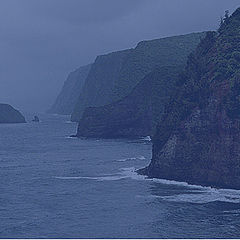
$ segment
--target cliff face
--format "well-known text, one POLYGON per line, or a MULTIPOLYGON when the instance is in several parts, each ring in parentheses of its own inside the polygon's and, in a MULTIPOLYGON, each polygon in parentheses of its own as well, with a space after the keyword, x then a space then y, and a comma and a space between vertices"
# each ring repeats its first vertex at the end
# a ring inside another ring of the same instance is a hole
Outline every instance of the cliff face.
POLYGON ((7 104, 2 104, 1 102, 0 107, 0 124, 3 123, 24 123, 26 122, 24 117, 19 111, 15 109, 11 106, 7 104))
POLYGON ((90 65, 83 66, 79 68, 73 72, 71 72, 64 83, 64 85, 61 91, 52 107, 46 112, 50 113, 53 113, 65 115, 68 115, 72 113, 75 105, 76 105, 78 99, 86 79, 91 67, 91 63, 90 65))
POLYGON ((122 65, 132 50, 126 50, 120 51, 104 55, 98 56, 95 61, 89 73, 81 93, 75 106, 71 118, 72 121, 79 121, 86 107, 93 106, 101 106, 111 102, 113 90, 115 84, 118 80, 119 75, 122 67, 122 65))
POLYGON ((138 83, 148 74, 156 68, 160 66, 171 66, 182 65, 186 62, 186 58, 195 47, 196 47, 204 33, 196 33, 185 35, 140 42, 135 49, 133 49, 109 54, 97 57, 97 58, 88 76, 81 95, 72 115, 72 121, 80 121, 86 107, 96 107, 110 104, 121 99, 129 94, 138 83))
POLYGON ((224 23, 220 28, 218 33, 210 32, 207 36, 200 44, 194 54, 189 57, 188 64, 185 71, 178 80, 178 88, 166 107, 164 115, 158 126, 153 141, 153 154, 151 163, 148 167, 139 171, 141 173, 146 174, 151 177, 155 177, 188 182, 188 183, 230 188, 240 189, 240 74, 240 8, 230 17, 225 19, 224 23))
POLYGON ((144 77, 128 96, 114 103, 100 107, 90 107, 86 109, 82 118, 79 123, 77 136, 109 138, 130 137, 137 137, 151 135, 155 125, 164 108, 164 104, 166 103, 173 88, 179 72, 182 70, 182 66, 173 66, 169 67, 163 67, 156 70, 144 77))

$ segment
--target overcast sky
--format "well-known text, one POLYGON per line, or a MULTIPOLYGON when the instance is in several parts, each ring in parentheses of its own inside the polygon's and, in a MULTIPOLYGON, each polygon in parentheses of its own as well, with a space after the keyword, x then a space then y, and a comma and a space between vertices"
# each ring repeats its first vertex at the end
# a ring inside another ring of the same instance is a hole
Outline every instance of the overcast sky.
POLYGON ((240 6, 238 0, 0 0, 0 102, 6 102, 24 111, 44 111, 52 104, 60 90, 69 72, 80 66, 93 62, 97 55, 123 49, 135 47, 138 41, 207 30, 215 30, 218 26, 220 17, 226 9, 231 12, 240 6))

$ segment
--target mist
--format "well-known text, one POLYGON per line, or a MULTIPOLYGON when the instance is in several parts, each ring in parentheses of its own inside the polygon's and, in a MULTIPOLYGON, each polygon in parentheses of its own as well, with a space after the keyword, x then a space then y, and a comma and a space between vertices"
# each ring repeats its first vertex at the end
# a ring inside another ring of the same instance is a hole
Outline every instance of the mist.
POLYGON ((135 47, 139 41, 181 34, 217 29, 219 25, 219 20, 226 10, 233 12, 239 4, 239 0, 211 0, 207 1, 199 0, 125 0, 118 1, 114 0, 41 0, 0 0, 0 48, 1 52, 0 63, 0 102, 9 103, 21 110, 35 112, 46 111, 54 101, 62 86, 64 81, 69 73, 80 66, 93 62, 96 56, 102 54, 123 49, 135 47))

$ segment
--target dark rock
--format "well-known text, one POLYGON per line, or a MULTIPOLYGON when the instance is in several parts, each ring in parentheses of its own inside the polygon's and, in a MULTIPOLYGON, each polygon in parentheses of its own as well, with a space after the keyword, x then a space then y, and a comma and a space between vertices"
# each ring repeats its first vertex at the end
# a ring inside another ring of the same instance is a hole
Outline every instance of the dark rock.
POLYGON ((68 75, 67 80, 65 81, 61 91, 52 107, 46 112, 50 113, 65 115, 69 115, 72 114, 74 107, 76 104, 87 76, 90 70, 91 66, 91 64, 88 65, 80 67, 76 70, 68 75))
POLYGON ((26 121, 24 117, 19 111, 15 109, 11 106, 7 104, 0 104, 0 123, 25 123, 26 121))
POLYGON ((177 66, 185 64, 187 57, 200 41, 200 38, 204 36, 205 33, 195 33, 184 35, 152 40, 148 41, 143 41, 138 44, 136 48, 112 53, 106 55, 98 56, 95 61, 90 71, 85 83, 81 94, 71 117, 72 121, 78 122, 82 117, 84 112, 87 107, 97 107, 107 105, 120 100, 130 94, 131 92, 144 77, 158 67, 169 66, 177 66))
POLYGON ((163 67, 149 74, 134 88, 130 95, 117 102, 101 107, 92 107, 86 109, 82 118, 79 123, 77 135, 79 137, 83 136, 88 137, 114 138, 131 137, 139 137, 152 135, 155 125, 164 109, 164 104, 166 103, 173 88, 179 72, 182 70, 183 66, 172 66, 170 67, 163 67))
POLYGON ((219 33, 209 32, 207 36, 200 44, 195 52, 189 57, 188 64, 185 71, 178 81, 178 88, 167 105, 162 120, 158 123, 157 131, 153 139, 153 153, 150 165, 146 168, 139 171, 139 173, 154 177, 187 182, 191 184, 197 184, 218 187, 240 189, 240 90, 240 62, 238 56, 240 56, 240 9, 238 9, 221 27, 219 33))
POLYGON ((34 116, 33 120, 31 121, 35 122, 39 122, 40 121, 38 116, 34 116))

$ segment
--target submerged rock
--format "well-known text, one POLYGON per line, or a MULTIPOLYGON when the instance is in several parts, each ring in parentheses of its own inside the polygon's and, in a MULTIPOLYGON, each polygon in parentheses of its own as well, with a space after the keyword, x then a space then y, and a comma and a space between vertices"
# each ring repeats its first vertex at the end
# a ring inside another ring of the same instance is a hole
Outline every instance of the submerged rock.
POLYGON ((25 123, 26 121, 24 117, 18 110, 14 109, 11 105, 7 104, 0 103, 0 123, 25 123))

